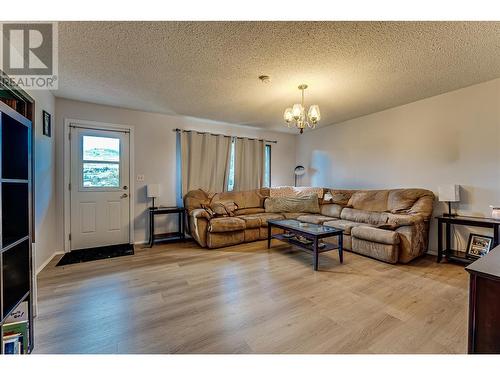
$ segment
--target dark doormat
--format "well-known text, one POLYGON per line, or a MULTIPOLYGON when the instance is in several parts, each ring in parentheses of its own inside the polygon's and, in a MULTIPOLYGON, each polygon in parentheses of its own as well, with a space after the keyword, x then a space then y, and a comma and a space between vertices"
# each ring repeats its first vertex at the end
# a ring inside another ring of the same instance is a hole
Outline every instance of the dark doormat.
POLYGON ((97 260, 117 257, 124 256, 133 255, 134 253, 133 245, 129 244, 119 244, 121 245, 116 245, 93 248, 78 250, 74 250, 69 253, 66 253, 59 261, 56 266, 62 266, 70 264, 80 263, 97 260))

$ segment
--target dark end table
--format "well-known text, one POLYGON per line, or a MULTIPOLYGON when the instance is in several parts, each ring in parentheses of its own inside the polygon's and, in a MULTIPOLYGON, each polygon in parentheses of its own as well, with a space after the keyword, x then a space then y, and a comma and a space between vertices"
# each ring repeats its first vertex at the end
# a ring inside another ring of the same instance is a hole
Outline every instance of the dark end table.
POLYGON ((268 250, 271 246, 271 240, 272 238, 280 240, 296 246, 305 251, 313 254, 313 269, 317 272, 319 263, 319 253, 335 250, 338 250, 340 263, 343 263, 343 230, 337 228, 325 226, 317 224, 302 223, 297 220, 268 220, 268 250), (301 236, 312 241, 311 245, 305 244, 296 239, 285 234, 278 234, 272 235, 272 227, 283 229, 286 232, 301 236), (323 238, 332 237, 336 236, 338 237, 338 245, 328 243, 324 243, 322 247, 318 241, 323 238))
POLYGON ((463 252, 455 250, 451 248, 451 225, 460 225, 478 227, 493 229, 493 244, 492 248, 500 244, 499 232, 500 220, 496 220, 491 218, 471 217, 465 216, 443 216, 445 215, 436 217, 438 224, 438 252, 437 263, 441 262, 442 258, 444 257, 449 261, 459 262, 463 264, 469 264, 478 259, 476 258, 470 258, 463 252), (443 225, 445 225, 445 248, 443 248, 443 225))
POLYGON ((152 247, 155 242, 166 242, 185 241, 185 209, 182 207, 151 207, 148 209, 149 213, 149 247, 152 247), (170 214, 178 214, 178 232, 165 233, 161 234, 155 234, 155 216, 160 215, 167 215, 170 214))

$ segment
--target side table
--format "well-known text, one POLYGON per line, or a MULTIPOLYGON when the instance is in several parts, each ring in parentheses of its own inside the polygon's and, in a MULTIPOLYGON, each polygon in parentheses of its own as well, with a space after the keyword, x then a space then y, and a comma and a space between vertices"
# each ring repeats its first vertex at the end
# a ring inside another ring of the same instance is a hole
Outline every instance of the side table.
POLYGON ((181 240, 181 241, 185 240, 185 209, 182 207, 151 207, 148 209, 149 213, 149 247, 152 247, 155 242, 177 241, 181 240), (165 233, 161 234, 155 234, 155 217, 158 215, 167 215, 170 214, 178 214, 178 232, 165 233))
POLYGON ((464 264, 469 264, 475 261, 476 259, 467 258, 466 254, 451 248, 451 225, 460 225, 478 227, 489 228, 493 229, 493 247, 496 247, 500 242, 499 234, 500 220, 497 220, 490 218, 472 217, 464 216, 439 216, 435 218, 438 220, 438 253, 437 262, 439 263, 444 256, 448 260, 460 262, 464 264), (445 246, 443 249, 443 225, 445 225, 445 246))

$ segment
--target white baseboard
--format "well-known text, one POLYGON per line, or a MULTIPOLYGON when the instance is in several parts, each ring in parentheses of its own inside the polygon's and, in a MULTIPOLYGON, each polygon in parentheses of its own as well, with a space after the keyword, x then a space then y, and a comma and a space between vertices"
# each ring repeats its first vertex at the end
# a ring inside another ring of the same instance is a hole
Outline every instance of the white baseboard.
POLYGON ((43 264, 38 267, 35 274, 38 275, 52 260, 55 256, 64 254, 64 252, 62 251, 57 251, 53 253, 43 264))

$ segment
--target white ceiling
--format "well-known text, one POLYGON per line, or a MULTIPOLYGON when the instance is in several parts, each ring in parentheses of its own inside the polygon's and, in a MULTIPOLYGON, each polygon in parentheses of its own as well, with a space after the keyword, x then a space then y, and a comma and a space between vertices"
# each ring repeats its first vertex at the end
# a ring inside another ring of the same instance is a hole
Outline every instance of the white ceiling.
POLYGON ((300 100, 297 85, 307 82, 306 104, 319 104, 322 112, 321 127, 499 77, 500 73, 500 22, 60 22, 59 27, 59 88, 55 96, 146 111, 185 115, 284 131, 282 116, 284 108, 300 100), (271 75, 271 82, 263 85, 257 77, 262 74, 271 75))

